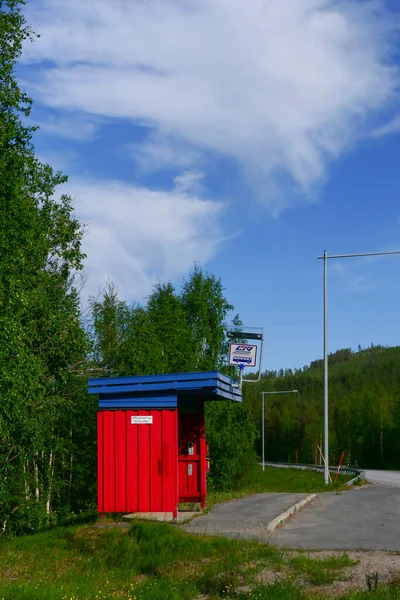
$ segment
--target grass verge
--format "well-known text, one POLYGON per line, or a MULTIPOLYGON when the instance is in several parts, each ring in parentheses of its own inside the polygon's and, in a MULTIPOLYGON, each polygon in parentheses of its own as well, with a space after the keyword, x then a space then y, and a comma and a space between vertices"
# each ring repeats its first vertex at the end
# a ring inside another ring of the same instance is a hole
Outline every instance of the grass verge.
MULTIPOLYGON (((340 577, 342 569, 353 564, 347 555, 312 560, 308 555, 297 556, 266 544, 190 534, 171 524, 140 521, 134 521, 129 529, 109 525, 62 528, 41 534, 0 541, 0 600, 107 600, 116 599, 139 600, 218 600, 222 598, 239 600, 290 599, 299 600, 311 597, 305 584, 325 585, 340 577)), ((371 591, 367 596, 371 600, 399 598, 399 587, 390 586, 371 591)), ((348 598, 361 598, 365 596, 352 593, 348 598)))
POLYGON ((210 598, 230 597, 230 591, 238 587, 251 584, 261 564, 268 564, 271 568, 279 569, 283 559, 280 551, 267 545, 234 541, 228 539, 190 535, 171 524, 134 521, 128 531, 117 527, 91 527, 58 529, 44 534, 23 537, 0 543, 0 599, 11 600, 103 600, 110 598, 127 598, 131 600, 188 600, 204 594, 210 598))
POLYGON ((322 559, 312 559, 305 555, 300 555, 291 559, 289 562, 290 566, 308 583, 312 585, 324 585, 329 584, 338 579, 341 570, 346 567, 352 566, 354 563, 345 552, 342 556, 334 557, 330 557, 322 559))
POLYGON ((339 476, 337 484, 325 486, 323 472, 305 471, 294 469, 282 469, 266 466, 264 472, 261 466, 257 464, 240 480, 234 490, 224 492, 216 490, 211 490, 207 496, 207 504, 208 510, 218 503, 240 498, 257 493, 277 492, 300 493, 320 493, 330 491, 339 491, 351 477, 347 476, 339 476))

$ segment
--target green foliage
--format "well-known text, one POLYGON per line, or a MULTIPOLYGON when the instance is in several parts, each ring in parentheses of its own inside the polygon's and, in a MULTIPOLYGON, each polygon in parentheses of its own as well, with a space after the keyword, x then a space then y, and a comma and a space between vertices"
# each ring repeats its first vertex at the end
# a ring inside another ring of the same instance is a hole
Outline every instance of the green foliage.
POLYGON ((39 529, 50 523, 55 509, 69 500, 72 504, 74 481, 73 435, 76 431, 75 418, 83 408, 76 403, 79 397, 83 399, 83 387, 76 375, 87 351, 86 335, 81 326, 76 274, 82 267, 83 256, 80 246, 83 232, 81 225, 74 216, 70 198, 62 195, 59 201, 54 199, 55 188, 67 179, 36 159, 32 142, 34 128, 25 126, 25 117, 30 114, 31 101, 19 87, 15 75, 15 66, 21 54, 23 42, 34 37, 21 12, 22 3, 16 0, 0 0, 0 355, 0 530, 6 534, 39 529))
POLYGON ((202 271, 199 267, 195 266, 194 270, 183 284, 183 289, 181 295, 181 301, 189 322, 191 334, 190 339, 192 347, 195 351, 196 361, 196 371, 208 371, 221 369, 225 366, 228 347, 226 335, 226 317, 234 308, 225 298, 221 280, 202 271))
POLYGON ((190 315, 185 308, 181 297, 177 295, 171 283, 165 284, 156 284, 152 293, 148 299, 147 306, 147 311, 152 328, 159 343, 160 355, 156 357, 160 373, 181 372, 189 372, 195 370, 196 358, 196 348, 192 344, 192 333, 190 325, 190 315))
POLYGON ((129 322, 131 315, 127 304, 118 299, 118 293, 114 285, 108 281, 101 300, 90 298, 90 305, 91 313, 90 324, 94 338, 93 347, 92 361, 96 366, 98 371, 104 375, 115 376, 126 369, 125 361, 127 356, 132 349, 129 344, 130 340, 127 334, 129 330, 129 322))
POLYGON ((137 305, 129 306, 126 302, 119 300, 116 288, 112 283, 108 283, 101 299, 91 299, 91 328, 94 348, 93 359, 96 365, 106 373, 114 375, 128 374, 132 375, 174 372, 188 372, 219 369, 225 365, 227 351, 226 318, 232 307, 225 298, 221 281, 196 266, 183 285, 181 293, 177 292, 171 283, 157 283, 144 306, 137 305))
POLYGON ((241 404, 222 402, 215 402, 207 404, 206 411, 206 424, 207 438, 210 448, 211 470, 209 478, 212 488, 222 490, 231 489, 243 474, 256 462, 255 443, 257 436, 256 426, 250 422, 247 409, 241 404))
MULTIPOLYGON (((345 451, 345 464, 357 465, 367 468, 398 468, 400 464, 400 347, 387 348, 379 346, 353 352, 349 349, 341 350, 329 356, 329 399, 330 463, 337 463, 345 451)), ((308 367, 293 371, 266 372, 259 385, 249 386, 244 388, 245 403, 254 422, 261 428, 260 391, 298 389, 299 394, 265 395, 266 460, 295 462, 297 453, 300 462, 309 463, 320 462, 316 448, 323 440, 323 361, 315 361, 308 367)))

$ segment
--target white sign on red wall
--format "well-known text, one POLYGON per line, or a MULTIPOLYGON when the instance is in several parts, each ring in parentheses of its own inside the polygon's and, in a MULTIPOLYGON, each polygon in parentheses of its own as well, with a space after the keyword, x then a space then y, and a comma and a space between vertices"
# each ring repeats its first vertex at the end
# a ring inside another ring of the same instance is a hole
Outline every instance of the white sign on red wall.
POLYGON ((152 424, 153 422, 153 416, 132 416, 131 419, 131 424, 152 424))

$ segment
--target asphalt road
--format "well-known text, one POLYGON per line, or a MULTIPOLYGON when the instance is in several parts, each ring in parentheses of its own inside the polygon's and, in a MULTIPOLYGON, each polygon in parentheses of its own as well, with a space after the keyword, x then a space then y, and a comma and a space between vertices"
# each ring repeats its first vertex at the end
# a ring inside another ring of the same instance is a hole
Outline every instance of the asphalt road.
POLYGON ((259 494, 217 506, 207 515, 192 520, 185 528, 189 531, 200 533, 218 533, 230 537, 249 539, 255 539, 290 548, 354 550, 377 550, 400 551, 400 487, 384 485, 367 485, 359 488, 341 492, 320 493, 317 498, 271 535, 266 530, 267 523, 299 499, 302 495, 288 494, 259 494))
POLYGON ((267 535, 266 527, 272 520, 294 504, 304 498, 307 494, 277 493, 267 493, 263 494, 256 494, 237 500, 215 506, 209 513, 191 520, 183 529, 195 533, 211 534, 220 533, 229 537, 249 538, 267 535))
POLYGON ((364 470, 365 474, 366 480, 372 483, 394 487, 400 487, 400 472, 393 471, 371 470, 364 470))
POLYGON ((271 542, 282 546, 321 549, 340 549, 387 550, 400 551, 400 488, 377 485, 371 485, 341 493, 330 493, 320 494, 317 499, 289 521, 270 538, 271 542))

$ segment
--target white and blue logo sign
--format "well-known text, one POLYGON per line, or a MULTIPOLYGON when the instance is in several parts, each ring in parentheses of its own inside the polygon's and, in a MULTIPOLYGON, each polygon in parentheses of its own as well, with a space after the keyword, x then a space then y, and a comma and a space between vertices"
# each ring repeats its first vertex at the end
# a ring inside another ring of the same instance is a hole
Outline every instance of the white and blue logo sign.
POLYGON ((257 349, 256 345, 241 344, 233 343, 229 347, 229 365, 235 366, 239 366, 241 365, 251 367, 256 367, 257 349))

